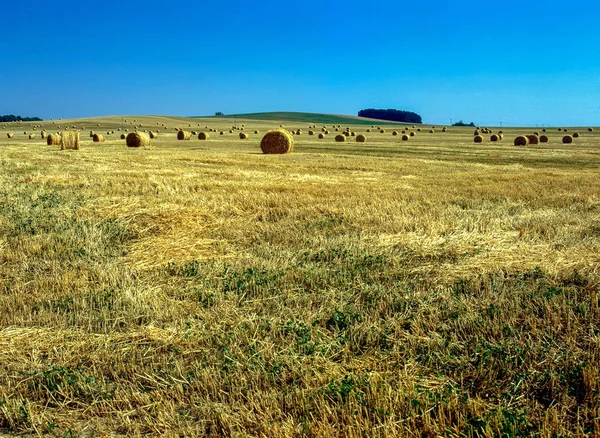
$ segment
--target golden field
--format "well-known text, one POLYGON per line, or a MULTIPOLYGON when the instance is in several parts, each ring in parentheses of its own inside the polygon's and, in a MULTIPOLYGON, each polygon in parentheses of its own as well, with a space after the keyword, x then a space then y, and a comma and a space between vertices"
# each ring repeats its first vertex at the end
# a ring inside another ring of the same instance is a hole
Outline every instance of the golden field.
POLYGON ((541 130, 505 128, 501 142, 473 144, 473 128, 450 127, 430 134, 428 125, 407 142, 391 134, 401 126, 386 125, 383 135, 352 119, 342 126, 367 135, 367 143, 334 143, 335 128, 322 140, 307 134, 309 123, 236 119, 250 138, 240 141, 232 119, 152 117, 104 118, 5 124, 0 134, 0 434, 64 436, 432 436, 599 436, 600 428, 600 129, 567 128, 582 135, 566 146, 556 128, 548 128, 549 144, 513 147, 513 138, 541 130), (304 131, 296 138, 292 155, 261 155, 259 145, 263 132, 279 125, 304 131), (37 123, 52 131, 81 129, 81 150, 63 151, 42 141, 37 123), (161 130, 149 148, 127 148, 117 129, 133 129, 161 130), (210 132, 211 140, 176 141, 176 128, 201 132, 208 126, 226 133, 210 132), (105 134, 105 143, 92 143, 89 130, 105 134))

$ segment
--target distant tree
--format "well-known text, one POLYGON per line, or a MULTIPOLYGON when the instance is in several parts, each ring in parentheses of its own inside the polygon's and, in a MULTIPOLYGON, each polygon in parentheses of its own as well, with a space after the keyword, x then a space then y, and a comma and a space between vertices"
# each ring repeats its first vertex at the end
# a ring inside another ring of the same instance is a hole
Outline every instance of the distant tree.
POLYGON ((22 118, 21 116, 17 116, 10 114, 12 115, 8 115, 0 116, 0 122, 10 122, 23 121, 27 122, 32 121, 43 121, 43 119, 36 117, 28 117, 22 118))
POLYGON ((476 125, 472 122, 468 124, 465 123, 461 120, 451 125, 453 126, 457 126, 461 127, 468 126, 474 127, 476 125))
POLYGON ((420 115, 413 112, 394 109, 370 109, 366 109, 358 111, 358 116, 362 117, 378 119, 383 120, 400 122, 422 124, 422 119, 420 115))
POLYGON ((215 116, 224 116, 224 115, 223 113, 219 111, 220 112, 215 112, 215 116))

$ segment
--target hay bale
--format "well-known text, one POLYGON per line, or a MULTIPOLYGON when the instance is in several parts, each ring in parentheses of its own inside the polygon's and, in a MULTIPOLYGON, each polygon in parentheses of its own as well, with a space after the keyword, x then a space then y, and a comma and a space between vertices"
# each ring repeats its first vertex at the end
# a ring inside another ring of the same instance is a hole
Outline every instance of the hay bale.
POLYGON ((153 131, 150 131, 149 134, 150 139, 154 139, 158 138, 158 133, 153 131))
POLYGON ((246 133, 242 132, 239 133, 239 137, 241 140, 245 140, 249 138, 249 137, 246 133))
POLYGON ((397 131, 393 131, 392 134, 393 136, 397 136, 398 134, 398 132, 397 131))
POLYGON ((436 130, 432 129, 428 132, 431 133, 435 133, 435 131, 436 130))
POLYGON ((14 134, 10 132, 6 134, 8 135, 7 136, 9 139, 14 138, 14 134))
POLYGON ((104 142, 105 140, 104 135, 99 133, 95 133, 93 137, 93 142, 104 142))
POLYGON ((447 132, 447 128, 445 126, 442 130, 442 132, 447 132))
POLYGON ((308 133, 308 135, 312 135, 310 136, 314 135, 314 131, 313 130, 309 130, 308 133))
POLYGON ((224 135, 224 131, 220 131, 220 134, 221 136, 224 135))
POLYGON ((126 139, 126 143, 128 147, 137 147, 146 146, 150 145, 151 141, 150 142, 150 137, 147 133, 143 132, 132 132, 127 135, 126 139))
POLYGON ((540 133, 536 131, 535 133, 534 131, 534 135, 538 136, 539 138, 540 133))
POLYGON ((329 134, 330 132, 331 131, 327 130, 323 133, 325 134, 329 134))
POLYGON ((474 136, 474 142, 477 143, 483 143, 484 141, 484 137, 481 135, 478 135, 474 136))
POLYGON ((78 131, 72 132, 62 132, 61 139, 61 150, 79 150, 79 145, 80 135, 78 131))
POLYGON ((540 142, 543 143, 548 143, 549 141, 549 137, 546 135, 542 134, 539 139, 540 142))
POLYGON ((254 133, 255 134, 259 134, 259 130, 255 130, 254 133))
POLYGON ((355 137, 356 135, 356 134, 353 130, 350 134, 351 136, 355 137))
POLYGON ((370 133, 371 131, 371 129, 367 129, 366 132, 370 133))
POLYGON ((122 140, 125 139, 126 139, 126 135, 125 134, 121 134, 120 137, 122 140))
POLYGON ((46 139, 47 141, 47 145, 61 145, 61 141, 62 139, 60 134, 49 134, 46 139))
POLYGON ((480 135, 480 134, 479 130, 475 130, 473 135, 476 136, 480 135))
POLYGON ((360 142, 362 143, 366 142, 367 139, 365 135, 361 134, 358 134, 356 137, 356 142, 360 142))
POLYGON ((319 139, 323 139, 325 137, 323 133, 319 133, 318 137, 319 139))
POLYGON ((275 129, 267 132, 263 137, 260 145, 261 149, 264 154, 283 154, 292 152, 294 144, 293 136, 287 131, 283 129, 275 129))
POLYGON ((593 132, 593 128, 589 127, 588 130, 588 132, 593 132))
POLYGON ((338 142, 345 142, 346 140, 346 136, 342 134, 340 134, 335 136, 335 141, 338 142))
POLYGON ((408 135, 404 134, 402 137, 402 141, 408 141, 410 137, 408 135))
POLYGON ((299 128, 296 132, 296 135, 301 135, 302 134, 302 130, 300 129, 299 128))
POLYGON ((573 142, 573 137, 571 135, 567 135, 562 138, 562 143, 565 144, 569 144, 573 142))
POLYGON ((577 132, 575 132, 572 134, 573 138, 579 138, 580 134, 577 132))
POLYGON ((46 131, 41 131, 41 135, 40 133, 42 139, 44 139, 48 136, 47 135, 46 131))
POLYGON ((413 137, 417 134, 413 131, 411 131, 409 135, 412 137, 413 137))
POLYGON ((499 140, 499 136, 497 134, 493 134, 492 136, 491 134, 490 141, 495 142, 497 142, 499 140))
POLYGON ((177 139, 180 140, 190 140, 192 135, 191 132, 187 131, 181 130, 177 132, 177 139))
POLYGON ((204 132, 200 132, 198 135, 198 139, 201 140, 208 140, 210 139, 210 135, 208 133, 204 132))
POLYGON ((34 134, 29 134, 28 138, 31 140, 31 139, 35 139, 36 137, 36 135, 34 134))
POLYGON ((380 133, 382 134, 386 132, 385 129, 380 129, 380 133))
POLYGON ((532 145, 536 145, 539 144, 539 139, 538 135, 535 134, 531 134, 526 136, 528 140, 528 143, 532 145))
POLYGON ((527 146, 529 142, 528 138, 525 136, 519 136, 514 139, 514 145, 517 146, 527 146))

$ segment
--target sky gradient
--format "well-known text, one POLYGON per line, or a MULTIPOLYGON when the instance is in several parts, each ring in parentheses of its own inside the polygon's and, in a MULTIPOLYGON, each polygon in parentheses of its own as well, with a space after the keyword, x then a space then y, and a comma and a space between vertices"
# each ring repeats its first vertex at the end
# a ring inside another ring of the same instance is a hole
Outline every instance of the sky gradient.
POLYGON ((45 119, 121 115, 211 115, 218 111, 228 114, 270 111, 297 111, 355 115, 363 108, 393 108, 420 113, 426 123, 447 124, 461 120, 487 126, 600 126, 600 31, 597 23, 600 5, 593 1, 548 2, 506 1, 501 3, 430 1, 408 5, 395 1, 260 1, 195 2, 34 0, 2 4, 3 24, 0 30, 5 52, 0 63, 0 113, 41 117, 45 119))

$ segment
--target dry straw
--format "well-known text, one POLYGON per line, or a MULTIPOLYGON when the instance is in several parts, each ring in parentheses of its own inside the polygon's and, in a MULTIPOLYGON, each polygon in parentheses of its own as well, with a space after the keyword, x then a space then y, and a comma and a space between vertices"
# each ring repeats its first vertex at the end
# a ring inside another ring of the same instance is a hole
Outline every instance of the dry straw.
POLYGON ((527 146, 529 142, 528 138, 525 136, 519 136, 514 139, 514 145, 517 146, 527 146))
POLYGON ((149 134, 150 139, 154 139, 158 138, 158 133, 156 132, 150 131, 149 134))
POLYGON ((29 134, 29 139, 35 139, 36 137, 36 135, 34 134, 29 134))
POLYGON ((345 142, 346 140, 346 136, 342 134, 340 134, 335 136, 335 141, 338 142, 345 142))
POLYGON ((204 132, 200 132, 198 135, 198 139, 201 140, 208 140, 210 139, 210 135, 208 133, 204 132))
POLYGON ((267 132, 263 137, 260 145, 261 149, 264 154, 284 154, 292 152, 294 144, 293 136, 286 130, 282 129, 275 129, 267 132))
POLYGON ((7 136, 10 140, 10 138, 14 138, 14 134, 10 132, 8 134, 7 132, 7 136))
POLYGON ((147 133, 143 132, 132 132, 127 135, 126 139, 126 143, 128 147, 137 147, 146 146, 150 145, 150 137, 147 133))
POLYGON ((177 139, 180 140, 190 140, 192 135, 191 132, 180 130, 177 134, 177 139))
POLYGON ((93 142, 104 142, 105 140, 104 135, 99 133, 95 133, 93 136, 93 142))
POLYGON ((356 142, 360 142, 362 143, 366 142, 367 139, 365 135, 361 134, 358 134, 356 137, 356 142))
POLYGON ((59 134, 49 134, 47 137, 47 145, 61 145, 61 135, 59 134))
POLYGON ((535 134, 531 134, 526 136, 528 140, 528 143, 532 145, 536 145, 539 144, 539 139, 538 135, 535 134))
POLYGON ((78 131, 72 132, 67 131, 62 133, 61 138, 61 150, 69 149, 74 150, 79 150, 80 135, 78 131))

